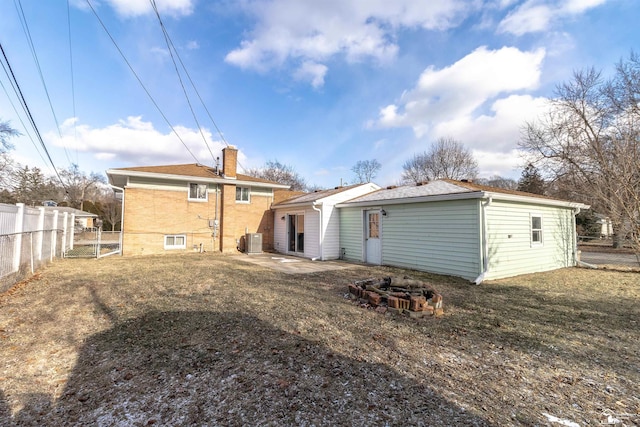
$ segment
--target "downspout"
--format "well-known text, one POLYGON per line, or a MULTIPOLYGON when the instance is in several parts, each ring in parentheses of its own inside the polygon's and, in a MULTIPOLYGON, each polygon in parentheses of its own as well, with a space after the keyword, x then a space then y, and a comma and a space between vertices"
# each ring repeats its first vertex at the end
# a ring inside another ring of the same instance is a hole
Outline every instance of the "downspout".
POLYGON ((482 229, 482 235, 481 248, 483 261, 482 272, 472 283, 479 285, 483 282, 485 276, 488 270, 489 263, 488 258, 489 254, 488 253, 487 224, 486 208, 491 205, 492 201, 492 197, 490 195, 487 200, 480 203, 481 209, 480 213, 482 217, 481 223, 482 229))
POLYGON ((572 221, 572 227, 574 237, 573 242, 573 247, 574 265, 587 268, 594 269, 599 269, 596 265, 591 264, 580 261, 578 254, 578 238, 576 228, 576 216, 581 212, 581 208, 578 207, 573 210, 572 221))
POLYGON ((316 202, 313 202, 311 208, 319 213, 319 247, 320 255, 319 257, 311 258, 312 261, 321 260, 323 260, 323 247, 322 230, 323 224, 322 219, 322 209, 316 207, 316 202))
POLYGON ((121 230, 119 238, 120 255, 123 256, 123 246, 124 224, 124 217, 125 199, 125 195, 124 188, 118 187, 110 184, 110 187, 115 190, 118 190, 122 192, 122 196, 121 217, 121 230))

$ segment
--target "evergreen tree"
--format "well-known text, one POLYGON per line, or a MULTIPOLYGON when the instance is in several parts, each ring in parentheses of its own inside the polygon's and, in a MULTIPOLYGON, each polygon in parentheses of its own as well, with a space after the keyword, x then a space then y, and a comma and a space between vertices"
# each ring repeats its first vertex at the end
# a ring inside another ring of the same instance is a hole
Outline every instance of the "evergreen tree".
POLYGON ((529 163, 522 173, 521 177, 518 182, 518 190, 521 191, 530 193, 543 195, 545 192, 545 182, 538 170, 533 164, 529 163))

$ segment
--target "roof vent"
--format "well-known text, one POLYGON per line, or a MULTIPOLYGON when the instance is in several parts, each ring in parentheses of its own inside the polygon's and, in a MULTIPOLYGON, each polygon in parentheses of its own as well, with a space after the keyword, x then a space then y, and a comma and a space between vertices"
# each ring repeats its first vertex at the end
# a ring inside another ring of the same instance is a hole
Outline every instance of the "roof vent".
POLYGON ((391 185, 389 186, 388 186, 385 188, 389 190, 394 189, 398 187, 395 185, 391 185))
POLYGON ((425 185, 429 183, 429 181, 422 181, 417 183, 416 182, 416 186, 420 186, 425 185))
POLYGON ((461 179, 460 182, 467 183, 471 183, 474 181, 470 179, 461 179))

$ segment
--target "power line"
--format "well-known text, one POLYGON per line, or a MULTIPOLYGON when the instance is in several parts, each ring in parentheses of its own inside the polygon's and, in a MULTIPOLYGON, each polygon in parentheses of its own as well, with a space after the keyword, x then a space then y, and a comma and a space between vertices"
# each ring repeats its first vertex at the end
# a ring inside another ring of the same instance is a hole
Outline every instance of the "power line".
MULTIPOLYGON (((57 130, 61 140, 63 139, 59 122, 55 113, 49 93, 39 61, 36 50, 29 28, 23 8, 20 0, 14 0, 14 5, 18 13, 21 24, 29 45, 42 84, 52 113, 57 130)), ((69 163, 72 163, 67 150, 63 145, 65 154, 69 163)))
MULTIPOLYGON (((186 90, 184 84, 171 48, 173 44, 166 28, 159 13, 155 0, 150 0, 150 1, 163 32, 164 38, 171 58, 182 89, 192 115, 195 121, 204 143, 210 154, 213 162, 215 165, 216 160, 207 141, 196 115, 186 90)), ((176 56, 180 56, 176 49, 176 56)))
MULTIPOLYGON (((38 154, 42 160, 45 165, 47 162, 45 158, 44 158, 27 127, 17 109, 6 88, 0 79, 0 84, 10 103, 24 130, 35 149, 38 154)), ((9 74, 3 62, 0 62, 4 70, 6 75, 9 76, 9 74)), ((12 86, 17 97, 17 91, 13 85, 12 86)), ((12 83, 11 81, 9 78, 9 82, 12 83)))
POLYGON ((72 106, 74 122, 74 140, 76 144, 76 148, 75 152, 76 156, 76 164, 78 163, 77 136, 77 128, 75 96, 74 68, 73 65, 72 39, 71 26, 70 1, 71 0, 67 0, 67 19, 68 29, 69 49, 70 71, 71 86, 72 102, 72 106))
POLYGON ((197 163, 201 163, 187 145, 170 122, 149 91, 131 65, 102 20, 95 9, 90 0, 85 0, 106 33, 129 68, 151 101, 172 131, 178 138, 184 147, 197 163))
POLYGON ((22 92, 22 91, 13 71, 1 42, 0 43, 0 50, 5 61, 11 76, 12 84, 15 84, 22 106, 26 113, 37 137, 46 155, 63 187, 67 192, 68 190, 61 177, 51 157, 38 128, 34 120, 27 103, 22 92))

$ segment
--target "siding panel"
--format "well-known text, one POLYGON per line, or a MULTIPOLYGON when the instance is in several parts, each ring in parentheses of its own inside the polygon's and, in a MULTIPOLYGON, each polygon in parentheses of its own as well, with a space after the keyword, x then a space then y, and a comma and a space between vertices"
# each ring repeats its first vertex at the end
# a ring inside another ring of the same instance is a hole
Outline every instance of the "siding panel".
POLYGON ((480 273, 479 215, 477 201, 473 200, 454 201, 384 206, 388 216, 383 217, 382 230, 382 248, 383 264, 458 276, 473 281, 480 273))
POLYGON ((494 279, 522 274, 545 271, 574 265, 574 245, 573 214, 571 209, 535 205, 519 203, 509 203, 497 201, 491 204, 487 209, 489 253, 489 268, 486 279, 494 279), (541 245, 532 245, 531 241, 530 214, 542 215, 543 241, 541 245))
POLYGON ((344 259, 356 261, 363 261, 363 235, 362 210, 359 208, 341 208, 339 213, 340 225, 340 254, 344 259))

